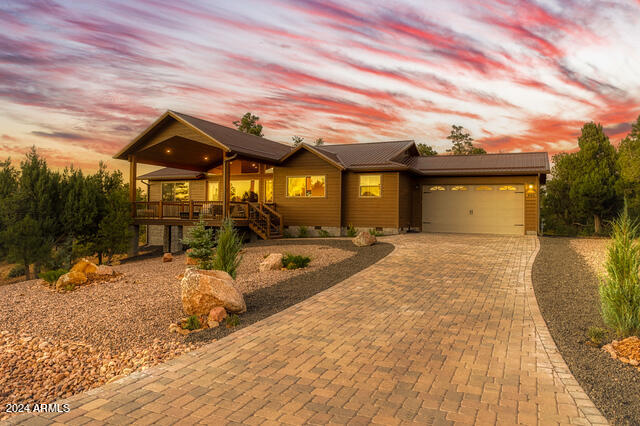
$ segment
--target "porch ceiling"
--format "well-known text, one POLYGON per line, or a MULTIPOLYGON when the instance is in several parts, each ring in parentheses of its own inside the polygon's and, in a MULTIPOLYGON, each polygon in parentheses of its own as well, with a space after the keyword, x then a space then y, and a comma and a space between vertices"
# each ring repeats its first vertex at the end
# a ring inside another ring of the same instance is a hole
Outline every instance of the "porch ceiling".
POLYGON ((222 164, 224 151, 219 148, 183 137, 178 136, 174 136, 136 152, 135 156, 138 163, 205 172, 222 164))

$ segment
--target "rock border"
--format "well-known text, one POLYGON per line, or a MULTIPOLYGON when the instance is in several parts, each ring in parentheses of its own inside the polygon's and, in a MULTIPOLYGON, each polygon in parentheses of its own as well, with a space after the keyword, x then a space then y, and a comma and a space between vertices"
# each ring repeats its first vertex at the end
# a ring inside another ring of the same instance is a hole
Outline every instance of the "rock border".
POLYGON ((602 425, 608 425, 609 423, 592 401, 577 381, 571 372, 559 351, 548 329, 547 324, 542 315, 534 292, 532 276, 533 265, 540 250, 540 241, 538 237, 535 237, 535 248, 529 259, 527 259, 523 278, 525 290, 525 296, 534 324, 536 334, 542 345, 551 365, 543 364, 538 359, 538 367, 543 368, 551 368, 554 374, 563 384, 574 401, 579 411, 583 414, 585 419, 589 424, 602 425))

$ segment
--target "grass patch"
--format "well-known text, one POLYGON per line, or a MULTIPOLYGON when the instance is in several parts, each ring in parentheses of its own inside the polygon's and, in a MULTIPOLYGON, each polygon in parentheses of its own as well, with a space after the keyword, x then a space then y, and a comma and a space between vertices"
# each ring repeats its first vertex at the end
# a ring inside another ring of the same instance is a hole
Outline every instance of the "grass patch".
POLYGON ((352 238, 356 236, 357 234, 357 229, 351 224, 350 223, 347 227, 347 237, 351 237, 352 238))
POLYGON ((197 315, 191 315, 183 326, 183 328, 191 331, 196 330, 201 328, 201 323, 197 315))
POLYGON ((291 270, 307 267, 311 260, 310 257, 306 256, 289 254, 285 254, 282 259, 282 263, 284 268, 291 270))
POLYGON ((332 236, 331 235, 327 230, 321 229, 319 230, 318 231, 318 235, 323 238, 327 238, 332 236))

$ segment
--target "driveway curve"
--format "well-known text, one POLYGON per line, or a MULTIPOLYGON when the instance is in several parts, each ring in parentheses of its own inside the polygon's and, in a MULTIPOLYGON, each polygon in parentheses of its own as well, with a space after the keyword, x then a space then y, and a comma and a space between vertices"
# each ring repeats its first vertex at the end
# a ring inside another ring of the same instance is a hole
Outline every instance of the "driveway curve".
POLYGON ((539 246, 537 237, 433 234, 408 234, 382 238, 397 247, 388 257, 331 288, 292 307, 200 349, 150 369, 69 400, 70 413, 13 418, 11 422, 40 423, 164 423, 325 424, 330 423, 377 424, 607 424, 580 387, 557 352, 537 307, 531 284, 531 267, 539 246))

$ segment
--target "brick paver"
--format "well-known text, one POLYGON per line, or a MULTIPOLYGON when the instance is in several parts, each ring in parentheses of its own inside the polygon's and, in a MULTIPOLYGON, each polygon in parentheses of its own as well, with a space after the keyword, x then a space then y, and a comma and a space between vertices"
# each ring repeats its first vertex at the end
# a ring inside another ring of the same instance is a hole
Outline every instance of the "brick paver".
POLYGON ((288 309, 196 351, 69 400, 72 413, 13 418, 11 422, 38 423, 164 423, 325 424, 336 423, 393 425, 398 424, 578 424, 607 423, 574 379, 558 353, 538 309, 531 283, 531 266, 539 245, 536 237, 412 234, 382 238, 396 245, 396 250, 383 260, 330 289, 288 309))

